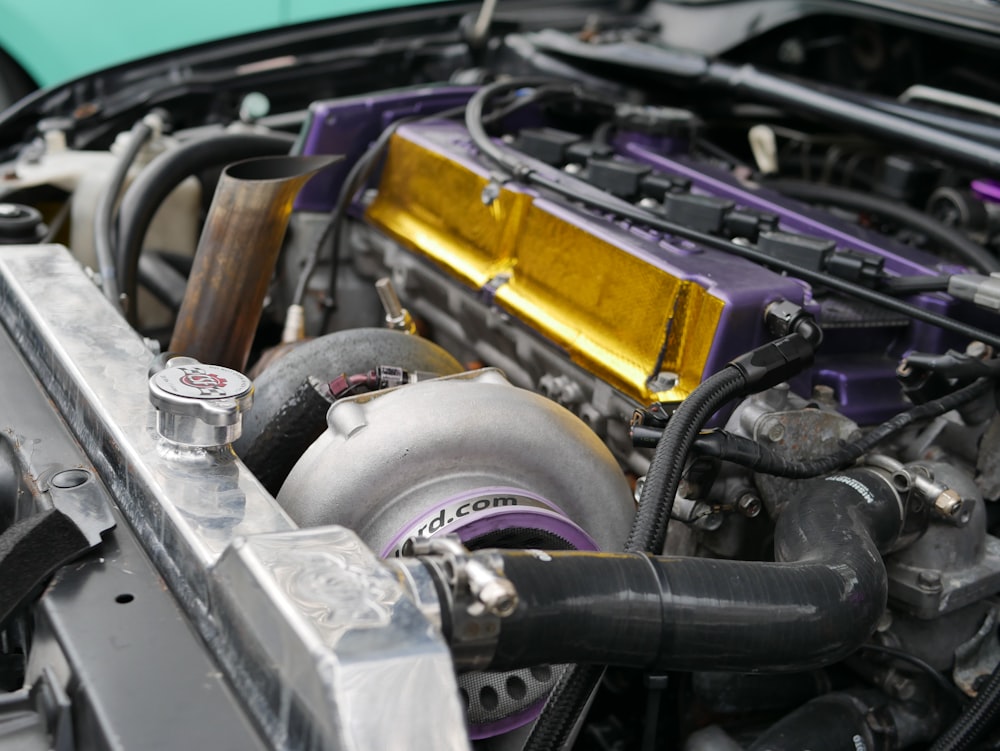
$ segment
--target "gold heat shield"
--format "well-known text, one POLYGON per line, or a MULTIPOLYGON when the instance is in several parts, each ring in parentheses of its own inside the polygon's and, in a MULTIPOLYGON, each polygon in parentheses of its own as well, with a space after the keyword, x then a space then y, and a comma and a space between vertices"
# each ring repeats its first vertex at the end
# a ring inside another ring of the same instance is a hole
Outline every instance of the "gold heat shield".
POLYGON ((694 282, 683 280, 629 251, 625 236, 621 247, 559 216, 560 211, 514 185, 497 186, 448 154, 406 137, 403 130, 392 137, 376 200, 367 209, 368 221, 403 245, 432 260, 453 277, 476 290, 492 286, 496 305, 560 347, 573 362, 640 402, 682 400, 699 384, 725 303, 694 282), (656 392, 649 383, 663 371, 677 374, 676 386, 656 392), (498 194, 488 205, 481 198, 488 185, 498 194))

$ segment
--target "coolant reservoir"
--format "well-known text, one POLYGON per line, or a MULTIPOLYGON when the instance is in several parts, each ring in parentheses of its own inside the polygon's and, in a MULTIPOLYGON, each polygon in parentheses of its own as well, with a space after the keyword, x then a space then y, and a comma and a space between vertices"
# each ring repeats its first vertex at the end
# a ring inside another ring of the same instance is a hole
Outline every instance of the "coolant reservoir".
MULTIPOLYGON (((70 249, 83 266, 98 269, 94 242, 94 223, 99 202, 110 181, 119 159, 128 146, 129 132, 119 134, 110 152, 102 152, 102 159, 93 163, 79 177, 71 208, 70 249)), ((201 183, 193 176, 185 180, 164 200, 149 226, 143 247, 188 256, 194 255, 198 238, 201 194, 201 183)), ((140 287, 137 300, 138 322, 141 327, 151 328, 169 325, 174 314, 140 287)), ((119 199, 141 170, 157 156, 176 144, 170 137, 154 137, 139 153, 129 172, 119 199)), ((67 150, 62 159, 69 159, 80 153, 67 150)), ((50 158, 59 159, 61 155, 54 153, 50 158)))
MULTIPOLYGON (((93 235, 97 207, 130 136, 127 131, 119 134, 110 151, 75 150, 68 147, 64 131, 57 121, 46 127, 40 124, 43 135, 39 150, 29 158, 17 162, 0 185, 0 196, 27 188, 45 185, 55 186, 72 194, 70 213, 70 250, 82 265, 97 270, 97 263, 93 235)), ((181 183, 164 201, 154 218, 147 233, 144 248, 166 251, 189 256, 194 256, 198 237, 201 195, 201 186, 196 177, 190 177, 181 183)), ((168 324, 173 314, 140 288, 138 305, 140 325, 151 327, 168 324)), ((125 189, 144 167, 157 156, 175 145, 174 139, 160 135, 155 137, 140 151, 127 177, 125 189)))
MULTIPOLYGON (((127 146, 129 132, 122 132, 117 138, 110 152, 102 152, 103 159, 92 164, 79 178, 71 209, 71 227, 70 240, 71 250, 83 265, 96 269, 97 263, 93 240, 94 222, 97 206, 110 181, 119 158, 127 146)), ((198 239, 201 192, 200 182, 194 177, 189 177, 176 188, 161 205, 150 226, 145 239, 144 249, 152 249, 193 256, 198 239)), ((141 170, 154 158, 174 145, 173 138, 159 137, 154 139, 141 150, 129 172, 124 191, 141 170)), ((75 153, 68 149, 64 158, 70 157, 75 153)), ((149 309, 140 303, 139 310, 149 309)), ((59 158, 55 153, 51 158, 59 158)))

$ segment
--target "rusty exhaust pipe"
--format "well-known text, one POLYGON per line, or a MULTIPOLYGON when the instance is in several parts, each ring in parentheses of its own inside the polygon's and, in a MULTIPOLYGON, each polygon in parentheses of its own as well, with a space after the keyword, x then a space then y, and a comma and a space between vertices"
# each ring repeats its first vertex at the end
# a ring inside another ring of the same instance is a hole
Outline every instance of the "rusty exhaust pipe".
POLYGON ((228 166, 222 173, 198 244, 191 274, 169 346, 170 351, 193 357, 202 362, 221 365, 241 371, 245 368, 296 195, 308 180, 341 157, 278 156, 249 159, 228 166))

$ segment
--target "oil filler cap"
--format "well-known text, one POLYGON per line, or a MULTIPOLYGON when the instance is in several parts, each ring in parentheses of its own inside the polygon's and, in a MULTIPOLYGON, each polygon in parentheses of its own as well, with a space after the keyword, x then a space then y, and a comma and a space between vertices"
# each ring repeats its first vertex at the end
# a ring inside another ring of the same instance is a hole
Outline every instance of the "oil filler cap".
POLYGON ((168 355, 158 357, 150 371, 149 386, 150 401, 157 410, 156 429, 162 437, 177 444, 196 447, 208 447, 223 446, 236 440, 242 434, 242 416, 253 404, 253 382, 241 372, 220 366, 204 364, 192 358, 168 355))

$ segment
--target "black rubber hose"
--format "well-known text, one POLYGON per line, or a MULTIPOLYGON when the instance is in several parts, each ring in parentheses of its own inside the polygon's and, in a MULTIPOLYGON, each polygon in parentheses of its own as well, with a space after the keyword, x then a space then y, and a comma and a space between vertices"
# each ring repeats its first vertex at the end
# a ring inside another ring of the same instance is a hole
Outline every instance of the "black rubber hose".
POLYGON ((776 522, 774 563, 622 554, 567 552, 493 551, 481 554, 502 557, 503 571, 518 592, 519 604, 513 615, 503 618, 489 669, 514 669, 549 662, 608 664, 652 670, 803 671, 842 660, 867 641, 884 611, 889 583, 881 554, 892 547, 902 527, 904 512, 887 476, 872 469, 858 469, 822 479, 803 482, 776 522))
POLYGON ((990 392, 996 386, 993 379, 981 378, 968 385, 942 397, 927 402, 897 415, 876 427, 856 441, 845 445, 832 453, 815 459, 799 460, 787 457, 756 441, 719 430, 699 435, 694 442, 694 451, 703 455, 721 459, 749 468, 757 472, 783 477, 801 479, 815 477, 849 465, 869 451, 877 444, 916 422, 937 417, 990 392))
POLYGON ((187 178, 200 172, 252 157, 287 154, 294 143, 294 137, 288 134, 226 133, 199 139, 183 144, 160 155, 147 166, 130 186, 122 199, 119 211, 119 236, 114 256, 117 262, 117 285, 126 297, 126 318, 135 325, 138 260, 146 233, 159 207, 171 192, 187 178))
POLYGON ((888 218, 925 235, 941 249, 951 251, 963 262, 984 273, 1000 270, 1000 260, 980 245, 971 240, 955 229, 947 226, 930 216, 907 205, 869 193, 832 185, 788 178, 766 179, 765 186, 801 201, 826 204, 853 211, 867 212, 888 218))
POLYGON ((950 276, 931 277, 927 276, 902 276, 898 277, 888 277, 881 280, 879 288, 889 294, 901 296, 909 296, 917 294, 933 292, 947 292, 950 281, 950 276))
POLYGON ((762 71, 751 65, 708 60, 704 84, 724 87, 729 94, 749 96, 761 101, 778 105, 792 112, 818 118, 828 127, 832 124, 841 125, 851 131, 868 133, 894 143, 903 144, 940 157, 950 163, 962 164, 993 176, 1000 173, 1000 148, 864 105, 812 85, 762 71))
POLYGON ((893 99, 836 88, 827 90, 831 93, 861 105, 870 107, 892 115, 916 121, 922 124, 948 131, 954 134, 995 146, 1000 146, 1000 131, 989 118, 978 113, 968 115, 951 115, 935 109, 933 103, 927 103, 929 108, 921 107, 919 103, 903 102, 893 99))
POLYGON ((884 748, 866 719, 872 711, 888 703, 888 698, 873 691, 831 693, 811 700, 777 722, 756 739, 747 751, 798 751, 803 748, 812 751, 854 751, 859 748, 868 749, 884 748))
POLYGON ((994 723, 1000 710, 1000 664, 994 670, 984 688, 980 690, 975 700, 962 713, 951 727, 943 733, 931 747, 931 751, 962 751, 968 748, 979 739, 994 723))
MULTIPOLYGON (((494 98, 511 91, 526 87, 554 86, 556 82, 543 78, 517 78, 497 82, 480 88, 468 101, 465 111, 465 124, 475 147, 518 179, 528 170, 527 166, 522 164, 509 152, 495 145, 486 130, 484 122, 486 107, 494 98)), ((572 91, 573 87, 567 83, 566 90, 572 91)))
MULTIPOLYGON (((403 124, 430 116, 422 115, 398 119, 382 131, 378 137, 352 166, 341 185, 339 193, 327 220, 306 257, 306 262, 301 271, 293 293, 292 305, 303 305, 311 278, 319 264, 321 254, 328 241, 333 240, 332 268, 328 296, 332 305, 335 298, 340 256, 338 242, 341 225, 356 194, 369 179, 377 167, 392 136, 403 124)), ((447 112, 437 116, 447 117, 447 112)))
POLYGON ((140 281, 151 293, 158 300, 173 311, 178 311, 183 301, 188 278, 156 252, 148 252, 140 257, 138 267, 138 276, 140 281))
POLYGON ((329 404, 313 384, 325 384, 343 373, 366 372, 380 365, 398 366, 405 369, 447 375, 465 370, 457 360, 437 345, 420 337, 384 329, 353 329, 327 335, 298 345, 256 377, 254 407, 244 417, 242 437, 234 443, 235 451, 272 494, 276 494, 296 462, 327 427, 326 416, 329 404))
POLYGON ((325 429, 325 417, 331 403, 328 385, 311 376, 304 380, 271 417, 258 437, 240 457, 272 495, 276 496, 285 480, 304 450, 316 440, 325 429))
POLYGON ((123 154, 117 161, 111 177, 100 197, 95 210, 93 230, 94 234, 94 245, 103 291, 117 310, 121 304, 112 235, 114 223, 115 208, 129 171, 141 149, 153 134, 153 126, 144 118, 135 123, 130 131, 128 143, 123 154))

